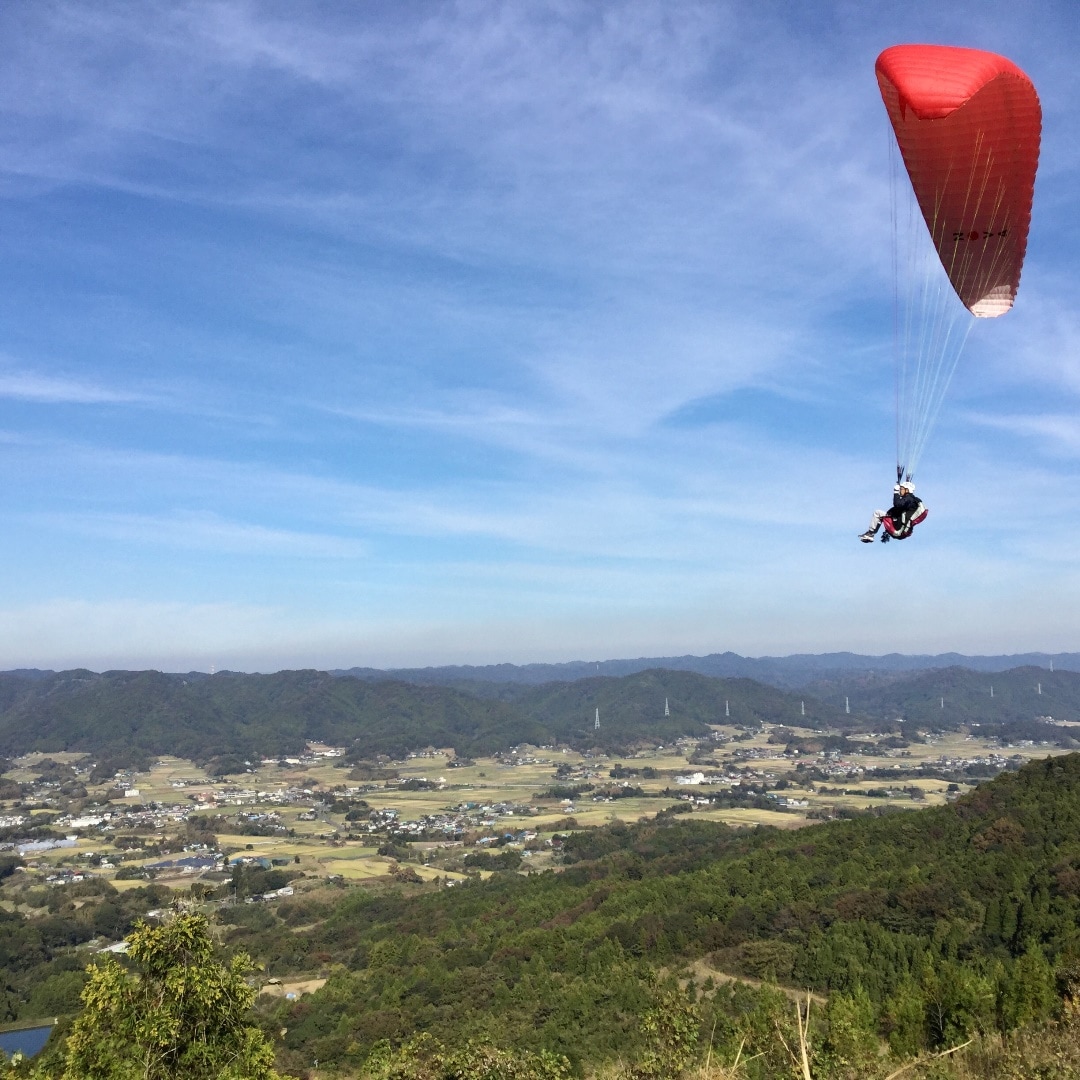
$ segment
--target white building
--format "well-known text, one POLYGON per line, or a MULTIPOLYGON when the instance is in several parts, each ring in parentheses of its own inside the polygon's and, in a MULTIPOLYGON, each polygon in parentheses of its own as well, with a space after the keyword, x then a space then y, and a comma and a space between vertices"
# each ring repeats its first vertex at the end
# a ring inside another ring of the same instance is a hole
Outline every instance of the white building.
POLYGON ((695 772, 690 774, 675 777, 676 783, 682 785, 699 785, 704 783, 705 777, 703 772, 695 772))

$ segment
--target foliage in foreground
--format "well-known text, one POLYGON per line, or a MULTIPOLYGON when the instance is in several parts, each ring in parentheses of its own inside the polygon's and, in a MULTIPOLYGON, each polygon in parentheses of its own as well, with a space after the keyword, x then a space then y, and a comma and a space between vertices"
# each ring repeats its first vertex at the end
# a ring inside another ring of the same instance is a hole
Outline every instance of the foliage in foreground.
MULTIPOLYGON (((1040 1028, 1023 1030, 1006 1039, 997 1034, 979 1037, 941 1052, 925 1052, 900 1064, 877 1039, 853 1032, 850 1022, 849 1004, 836 1012, 831 1005, 812 1022, 807 1000, 799 1004, 788 1001, 772 1015, 773 1029, 763 1049, 755 1051, 745 1038, 729 1058, 714 1052, 714 1046, 698 1041, 693 1008, 668 990, 643 1020, 649 1032, 649 1049, 639 1059, 612 1062, 586 1074, 588 1080, 750 1080, 759 1076, 774 1080, 1052 1080, 1071 1080, 1080 1075, 1080 1015, 1071 1006, 1061 1020, 1040 1028)), ((568 1062, 546 1054, 515 1053, 474 1041, 455 1051, 422 1034, 393 1053, 386 1044, 376 1048, 362 1073, 363 1080, 568 1080, 568 1062)))
POLYGON ((370 1057, 365 1072, 373 1080, 568 1080, 572 1074, 567 1060, 548 1053, 513 1052, 485 1043, 471 1041, 456 1049, 449 1049, 429 1035, 421 1034, 393 1053, 388 1043, 379 1044, 370 1057))
MULTIPOLYGON (((650 1007, 629 1018, 643 1038, 634 1051, 580 1072, 564 1057, 545 1050, 532 1051, 477 1037, 448 1045, 423 1032, 395 1048, 388 1039, 376 1043, 359 1070, 319 1070, 319 1076, 368 1080, 568 1080, 582 1074, 590 1080, 900 1080, 1062 1080, 1080 1075, 1080 1004, 1067 999, 1061 1019, 1045 1026, 1017 1030, 1007 1039, 996 1033, 979 1035, 943 1052, 924 1051, 912 1057, 896 1054, 874 1032, 874 1012, 866 994, 833 994, 824 1004, 808 995, 796 1002, 774 987, 742 987, 727 1001, 740 1007, 723 1015, 711 1011, 717 1002, 671 978, 649 982, 650 1007)), ((205 919, 183 914, 161 928, 140 927, 131 937, 131 953, 140 973, 130 973, 114 960, 91 971, 84 1009, 66 1043, 66 1064, 57 1069, 24 1061, 0 1064, 0 1080, 276 1080, 269 1042, 245 1021, 253 993, 244 981, 245 961, 240 957, 227 966, 215 959, 205 919)))
MULTIPOLYGON (((67 1039, 62 1080, 275 1080, 273 1047, 247 1019, 256 992, 244 981, 251 964, 240 954, 226 965, 217 959, 205 916, 180 913, 158 928, 140 924, 130 936, 128 955, 136 970, 130 971, 113 958, 89 969, 90 977, 82 995, 84 1008, 67 1039)), ((37 1068, 17 1063, 7 1068, 7 1076, 51 1080, 57 1075, 45 1065, 37 1068)))

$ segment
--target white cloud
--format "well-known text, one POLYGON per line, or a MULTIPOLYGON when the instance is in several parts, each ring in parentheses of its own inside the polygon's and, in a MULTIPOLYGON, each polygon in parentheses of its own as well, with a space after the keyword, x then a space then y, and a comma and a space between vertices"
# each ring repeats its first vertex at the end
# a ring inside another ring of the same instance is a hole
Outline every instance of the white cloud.
MULTIPOLYGON (((349 615, 267 605, 126 600, 96 602, 62 599, 0 608, 0 667, 153 668, 176 671, 208 668, 266 671, 297 667, 402 666, 451 663, 523 662, 735 651, 751 656, 839 650, 992 653, 1032 650, 1056 651, 1068 647, 1073 628, 1069 613, 1058 601, 1063 592, 1080 592, 1080 569, 1049 579, 1001 577, 1000 567, 977 560, 958 580, 948 556, 866 550, 853 542, 852 566, 875 559, 882 565, 872 574, 854 574, 840 590, 819 581, 817 589, 765 595, 730 587, 708 590, 691 604, 669 596, 667 605, 647 596, 639 607, 630 602, 537 610, 523 591, 521 608, 500 613, 463 609, 450 619, 400 605, 396 613, 374 609, 349 615), (889 604, 901 564, 906 587, 916 602, 889 604), (997 582, 970 599, 967 585, 976 580, 997 582), (961 606, 950 602, 950 596, 964 597, 961 606)), ((777 585, 790 586, 794 574, 784 573, 777 585)))

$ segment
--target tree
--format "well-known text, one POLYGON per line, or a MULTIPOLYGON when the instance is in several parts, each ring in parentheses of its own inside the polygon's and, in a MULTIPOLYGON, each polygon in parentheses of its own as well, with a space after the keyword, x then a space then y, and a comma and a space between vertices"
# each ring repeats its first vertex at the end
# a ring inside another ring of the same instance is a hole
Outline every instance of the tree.
POLYGON ((1031 947, 1025 954, 1007 966, 998 981, 998 1022, 1002 1031, 1007 1032, 1032 1024, 1045 1022, 1053 1012, 1057 1003, 1053 970, 1043 954, 1037 947, 1031 947))
POLYGON ((278 1080, 272 1069, 274 1050, 261 1032, 246 1021, 256 993, 243 979, 252 966, 246 955, 237 956, 227 965, 217 959, 205 916, 181 912, 159 927, 140 924, 130 936, 128 954, 138 971, 131 973, 114 959, 90 968, 90 979, 82 995, 84 1010, 76 1021, 67 1042, 65 1080, 278 1080))
POLYGON ((993 987, 988 979, 963 964, 946 961, 930 968, 923 976, 921 989, 926 1008, 926 1014, 931 1045, 937 1047, 951 1046, 991 1027, 994 998, 993 987))
POLYGON ((926 1003, 914 978, 907 978, 900 983, 885 1003, 882 1018, 882 1026, 893 1054, 901 1058, 914 1057, 925 1048, 927 1035, 926 1003))
POLYGON ((694 1005, 676 989, 670 986, 655 990, 655 1005, 642 1018, 642 1028, 647 1040, 646 1047, 630 1070, 630 1075, 636 1080, 660 1080, 664 1078, 678 1076, 690 1065, 696 1050, 699 1037, 700 1017, 694 1005))
POLYGON ((837 993, 830 995, 826 1008, 827 1034, 824 1041, 823 1056, 826 1060, 829 1075, 837 1077, 864 1077, 871 1075, 879 1057, 879 1042, 876 1030, 876 1012, 870 997, 862 987, 857 987, 851 995, 837 993))

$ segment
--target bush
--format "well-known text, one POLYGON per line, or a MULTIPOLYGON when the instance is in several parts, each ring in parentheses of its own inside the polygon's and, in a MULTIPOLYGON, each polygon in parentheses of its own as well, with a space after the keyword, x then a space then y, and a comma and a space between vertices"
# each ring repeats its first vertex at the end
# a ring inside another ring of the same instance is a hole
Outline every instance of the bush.
POLYGON ((363 1075, 374 1080, 569 1080, 571 1069, 567 1059, 545 1051, 538 1053, 504 1050, 487 1043, 470 1041, 461 1049, 448 1051, 436 1040, 427 1035, 421 1035, 407 1043, 396 1053, 391 1051, 389 1043, 384 1041, 375 1046, 368 1058, 363 1075))

